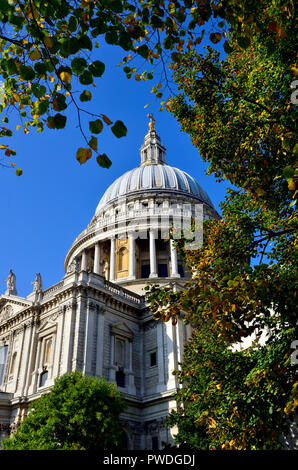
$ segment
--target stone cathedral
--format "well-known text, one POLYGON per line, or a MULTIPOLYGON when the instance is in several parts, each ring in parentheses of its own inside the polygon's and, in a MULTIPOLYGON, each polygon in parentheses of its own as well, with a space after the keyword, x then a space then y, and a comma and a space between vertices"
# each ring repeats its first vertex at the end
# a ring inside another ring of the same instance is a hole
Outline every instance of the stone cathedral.
POLYGON ((202 219, 218 216, 207 194, 192 176, 167 164, 165 156, 166 151, 155 129, 154 118, 150 115, 149 130, 140 149, 141 165, 122 175, 105 191, 87 228, 77 236, 65 257, 65 276, 56 284, 44 290, 39 272, 33 284, 33 292, 25 298, 17 296, 16 275, 10 270, 5 294, 0 296, 0 441, 13 431, 28 413, 30 403, 49 390, 57 377, 75 370, 113 382, 122 393, 128 406, 120 419, 126 434, 128 449, 160 449, 171 442, 174 431, 165 426, 166 417, 176 405, 173 395, 178 387, 177 380, 172 373, 182 359, 183 346, 190 334, 190 327, 179 320, 177 325, 155 321, 145 301, 144 288, 148 283, 173 286, 173 289, 182 289, 185 281, 189 276, 177 254, 175 244, 169 237, 169 230, 193 219, 194 214, 199 214, 202 219))

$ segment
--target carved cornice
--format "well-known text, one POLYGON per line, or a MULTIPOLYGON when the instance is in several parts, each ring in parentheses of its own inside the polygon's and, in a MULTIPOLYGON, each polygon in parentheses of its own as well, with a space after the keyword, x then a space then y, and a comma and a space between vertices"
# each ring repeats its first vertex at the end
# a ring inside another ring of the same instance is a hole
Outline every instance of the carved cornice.
POLYGON ((147 434, 151 434, 160 430, 167 428, 166 421, 167 423, 167 417, 162 417, 160 418, 159 418, 154 421, 152 421, 145 423, 145 431, 147 434))

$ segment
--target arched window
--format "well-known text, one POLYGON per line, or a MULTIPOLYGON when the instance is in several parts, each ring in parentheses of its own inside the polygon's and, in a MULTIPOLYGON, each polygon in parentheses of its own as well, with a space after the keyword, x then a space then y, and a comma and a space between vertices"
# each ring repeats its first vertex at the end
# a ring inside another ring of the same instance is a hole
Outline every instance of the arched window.
POLYGON ((46 381, 48 377, 48 372, 49 371, 45 370, 40 374, 40 381, 39 386, 41 387, 45 386, 46 381))
POLYGON ((119 258, 119 262, 118 267, 119 267, 119 271, 125 270, 126 268, 126 262, 127 248, 123 247, 119 250, 119 255, 118 253, 119 258))

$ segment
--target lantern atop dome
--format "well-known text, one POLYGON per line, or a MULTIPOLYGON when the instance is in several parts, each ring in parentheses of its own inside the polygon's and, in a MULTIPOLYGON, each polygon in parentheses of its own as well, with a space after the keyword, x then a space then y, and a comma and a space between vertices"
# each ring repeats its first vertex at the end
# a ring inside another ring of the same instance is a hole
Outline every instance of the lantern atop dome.
POLYGON ((144 140, 144 144, 142 146, 140 150, 141 158, 141 166, 148 165, 157 164, 161 164, 165 165, 166 164, 165 160, 165 156, 166 148, 161 144, 161 140, 155 129, 155 120, 152 113, 151 113, 146 116, 150 119, 149 122, 149 131, 146 135, 144 140))

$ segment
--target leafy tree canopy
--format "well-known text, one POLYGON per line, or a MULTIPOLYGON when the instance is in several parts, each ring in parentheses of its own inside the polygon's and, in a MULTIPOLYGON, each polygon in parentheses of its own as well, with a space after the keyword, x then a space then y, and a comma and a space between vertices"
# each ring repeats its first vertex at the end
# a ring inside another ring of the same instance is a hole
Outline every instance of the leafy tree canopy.
MULTIPOLYGON (((77 150, 76 158, 82 165, 95 153, 100 166, 109 167, 112 162, 106 154, 98 154, 97 147, 98 136, 105 126, 110 126, 117 139, 127 134, 126 124, 116 119, 114 125, 110 118, 101 113, 97 115, 90 113, 87 106, 94 92, 95 82, 105 72, 105 65, 100 59, 98 47, 100 41, 119 46, 126 52, 121 65, 128 78, 134 77, 136 81, 153 79, 153 67, 161 66, 161 81, 168 83, 166 64, 170 61, 179 63, 183 51, 197 48, 206 33, 213 44, 223 41, 225 50, 230 51, 229 35, 232 31, 242 49, 249 47, 251 35, 261 35, 264 43, 269 50, 289 33, 284 24, 292 19, 292 2, 280 0, 276 2, 251 0, 215 1, 182 0, 166 2, 162 0, 81 0, 55 0, 48 2, 37 0, 0 0, 0 48, 2 55, 0 62, 0 73, 3 79, 1 111, 4 115, 0 135, 5 138, 13 136, 13 129, 8 126, 10 111, 14 109, 20 114, 23 131, 27 134, 32 126, 40 133, 46 128, 60 130, 67 125, 67 109, 71 105, 76 109, 79 127, 85 144, 77 150), (140 74, 135 66, 135 62, 139 57, 145 64, 140 74), (88 133, 84 117, 90 120, 88 133)), ((0 147, 4 154, 4 161, 15 167, 13 161, 5 159, 15 156, 15 150, 5 141, 0 147)), ((161 82, 152 88, 158 99, 162 98, 161 82)), ((23 172, 19 167, 16 172, 19 176, 23 172)), ((161 109, 166 104, 163 99, 161 109)))
POLYGON ((292 346, 298 337, 296 308, 297 250, 297 179, 296 108, 291 98, 291 84, 295 76, 295 50, 293 45, 294 17, 290 9, 278 27, 268 8, 263 13, 268 19, 274 39, 274 47, 268 47, 268 39, 261 33, 251 37, 246 48, 241 47, 236 33, 230 36, 226 59, 222 60, 217 52, 209 48, 204 55, 192 50, 185 53, 174 67, 174 76, 179 88, 179 94, 172 98, 168 107, 177 119, 182 129, 188 133, 204 159, 210 163, 209 172, 232 183, 237 188, 229 191, 225 201, 221 205, 223 219, 205 221, 203 246, 197 251, 186 250, 183 239, 178 243, 192 277, 183 291, 173 292, 170 288, 160 289, 155 285, 148 295, 155 318, 176 323, 180 316, 195 328, 187 347, 184 360, 177 375, 183 386, 178 395, 181 408, 171 416, 170 423, 178 425, 177 442, 191 447, 217 449, 273 449, 281 447, 281 437, 286 434, 291 422, 297 415, 297 375, 291 359, 293 352, 292 346), (267 334, 265 343, 260 341, 262 334, 267 334))
POLYGON ((119 420, 119 415, 125 408, 123 400, 113 384, 108 383, 101 379, 83 376, 80 372, 73 372, 62 376, 56 380, 54 385, 50 392, 44 394, 32 404, 32 409, 12 437, 5 440, 3 446, 4 450, 88 450, 97 451, 117 449, 123 448, 123 433, 119 420))

